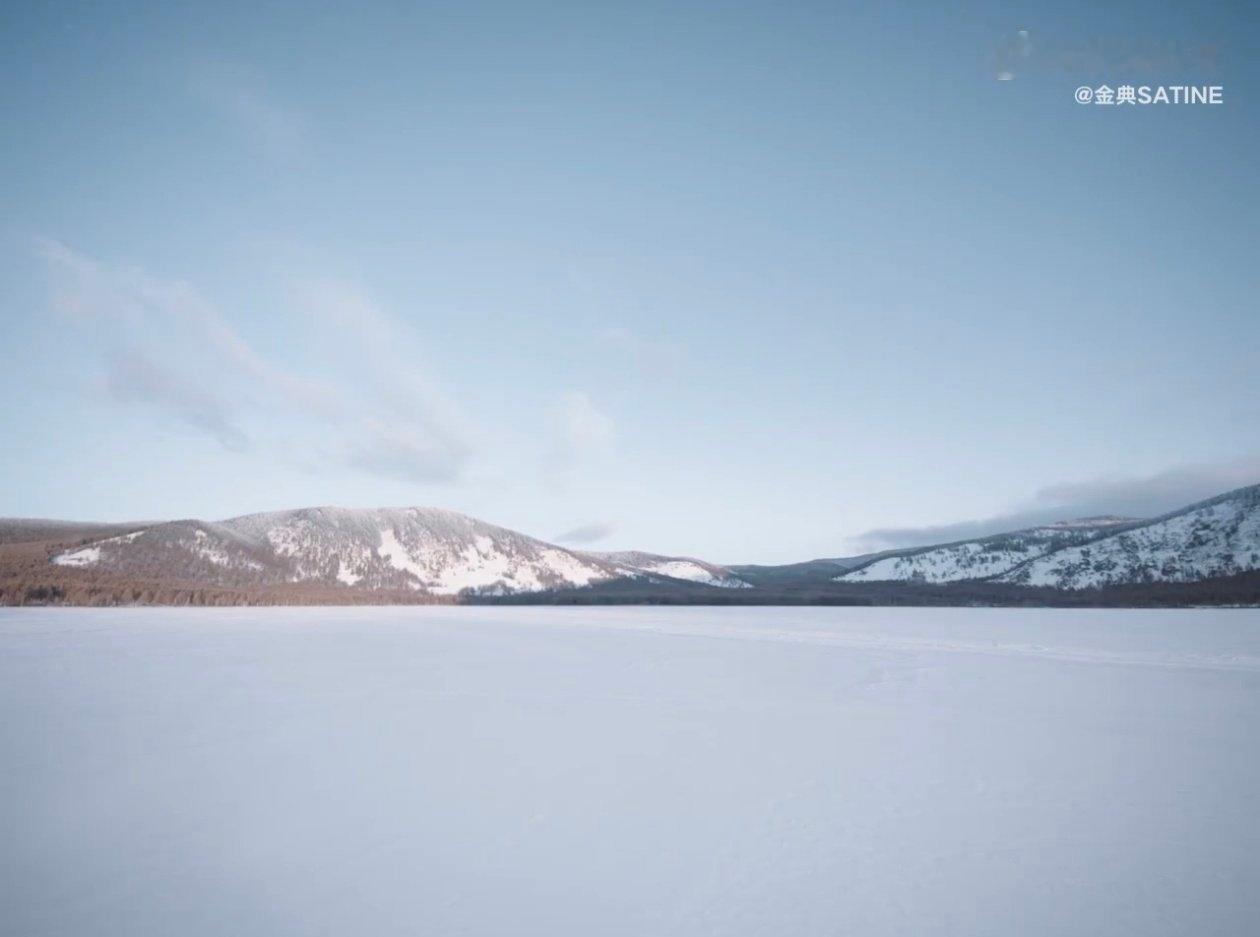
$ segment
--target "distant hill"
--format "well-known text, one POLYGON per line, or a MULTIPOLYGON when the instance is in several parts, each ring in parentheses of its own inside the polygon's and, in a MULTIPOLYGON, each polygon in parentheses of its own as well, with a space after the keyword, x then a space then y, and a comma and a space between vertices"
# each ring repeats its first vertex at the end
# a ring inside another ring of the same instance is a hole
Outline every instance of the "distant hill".
POLYGON ((451 511, 422 507, 363 509, 324 507, 253 514, 216 522, 184 520, 155 523, 91 524, 31 519, 0 520, 0 603, 151 604, 499 602, 588 603, 1053 605, 1260 604, 1260 485, 1236 490, 1151 520, 1114 517, 1086 518, 946 544, 776 566, 715 564, 701 559, 632 551, 609 553, 574 551, 451 511))
POLYGON ((53 555, 52 564, 137 577, 199 582, 214 586, 247 587, 294 583, 315 583, 366 590, 408 589, 440 596, 480 592, 513 592, 586 585, 623 574, 613 565, 450 511, 433 508, 406 508, 363 510, 323 507, 249 515, 213 523, 194 520, 166 522, 53 555))
POLYGON ((839 578, 852 582, 892 581, 946 582, 988 578, 1011 570, 1030 559, 1107 536, 1119 530, 1133 527, 1142 522, 1133 519, 1108 517, 1081 519, 941 545, 889 552, 839 574, 839 578))
POLYGON ((128 532, 148 525, 141 523, 125 524, 81 522, 26 518, 0 519, 0 544, 14 544, 38 542, 81 540, 85 542, 128 532))
POLYGON ((1160 582, 1191 582, 1230 576, 1260 569, 1260 484, 1230 492, 1135 526, 1129 526, 1104 537, 1061 548, 1021 564, 997 577, 1000 581, 1012 584, 1071 589, 1160 582))
POLYGON ((751 588, 751 584, 738 577, 731 569, 688 557, 667 556, 637 551, 617 552, 589 552, 585 555, 622 569, 646 575, 686 581, 723 588, 751 588))

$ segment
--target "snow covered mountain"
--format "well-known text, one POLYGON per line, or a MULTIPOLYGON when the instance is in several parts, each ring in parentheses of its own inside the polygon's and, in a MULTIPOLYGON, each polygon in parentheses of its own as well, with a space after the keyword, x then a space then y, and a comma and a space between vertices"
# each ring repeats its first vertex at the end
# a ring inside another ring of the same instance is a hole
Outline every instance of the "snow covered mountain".
POLYGON ((1142 525, 1032 559, 999 576, 995 581, 1032 586, 1048 586, 1060 589, 1078 589, 1128 583, 1186 582, 1231 575, 1260 569, 1260 484, 1230 492, 1163 516, 1142 525))
MULTIPOLYGON (((219 522, 195 520, 109 525, 20 520, 0 522, 0 604, 31 601, 110 602, 168 601, 431 601, 438 597, 509 601, 547 601, 552 590, 565 594, 556 601, 778 603, 886 601, 920 584, 942 585, 928 597, 944 602, 1011 601, 1022 586, 1063 592, 1110 586, 1197 582, 1260 572, 1260 484, 1234 491, 1151 520, 1104 517, 1085 518, 965 541, 785 566, 721 566, 693 558, 638 552, 576 552, 450 511, 432 508, 354 509, 323 507, 248 515, 219 522), (196 594, 206 588, 220 590, 216 595, 196 594)), ((1253 575, 1204 594, 1212 601, 1251 602, 1257 587, 1253 575)))
POLYGON ((936 583, 989 578, 1006 572, 1031 559, 1104 536, 1118 529, 1125 529, 1142 522, 1131 519, 1115 517, 1091 517, 944 545, 916 548, 883 555, 869 563, 835 576, 835 581, 854 582, 884 582, 907 581, 936 583))
POLYGON ((962 542, 907 550, 884 556, 834 577, 837 582, 912 582, 943 583, 968 580, 1071 590, 1114 585, 1165 582, 1192 582, 1260 569, 1260 484, 1230 492, 1145 522, 1113 517, 1088 518, 962 542))
POLYGON ((584 554, 594 559, 639 574, 661 576, 724 588, 752 588, 751 584, 741 579, 729 569, 692 558, 666 556, 637 551, 599 553, 593 552, 584 554))
POLYGON ((220 586, 248 586, 311 582, 367 589, 408 589, 435 595, 507 594, 586 585, 624 575, 618 567, 454 512, 430 508, 408 508, 363 510, 323 507, 249 515, 215 523, 192 520, 158 524, 55 555, 53 563, 137 577, 196 582, 220 586))

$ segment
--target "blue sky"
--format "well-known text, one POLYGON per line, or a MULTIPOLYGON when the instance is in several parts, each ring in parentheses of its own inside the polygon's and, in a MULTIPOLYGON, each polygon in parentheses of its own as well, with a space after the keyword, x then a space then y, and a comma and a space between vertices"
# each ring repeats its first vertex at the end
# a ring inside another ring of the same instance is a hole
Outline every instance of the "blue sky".
POLYGON ((478 3, 343 6, 26 4, 0 19, 4 230, 0 264, 0 515, 119 519, 223 516, 310 504, 446 506, 540 536, 603 548, 640 548, 727 561, 789 561, 1087 512, 1150 513, 1260 478, 1260 320, 1257 316, 1256 15, 1241 4, 974 4, 930 10, 925 4, 478 3), (1114 109, 1074 103, 1078 84, 1221 84, 1224 105, 1114 109))

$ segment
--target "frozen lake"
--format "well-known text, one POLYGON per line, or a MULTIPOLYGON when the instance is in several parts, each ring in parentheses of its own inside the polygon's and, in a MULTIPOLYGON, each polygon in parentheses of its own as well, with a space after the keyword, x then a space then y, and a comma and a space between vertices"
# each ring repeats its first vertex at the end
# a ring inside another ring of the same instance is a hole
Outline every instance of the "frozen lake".
POLYGON ((1239 935, 1260 933, 1260 611, 524 608, 0 610, 0 933, 18 935, 674 935, 1239 935))

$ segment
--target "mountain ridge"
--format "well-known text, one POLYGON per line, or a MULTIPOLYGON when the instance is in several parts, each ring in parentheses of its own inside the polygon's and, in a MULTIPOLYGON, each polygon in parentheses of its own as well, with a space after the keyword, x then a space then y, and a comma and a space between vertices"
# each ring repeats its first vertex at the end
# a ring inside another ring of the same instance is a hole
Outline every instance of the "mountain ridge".
POLYGON ((841 573, 835 579, 850 581, 912 581, 939 583, 971 580, 1065 589, 1171 581, 1185 582, 1227 577, 1260 569, 1260 484, 1237 488, 1148 519, 1091 517, 943 544, 895 551, 841 573), (1176 542, 1176 533, 1159 530, 1183 517, 1235 504, 1232 528, 1224 521, 1199 527, 1200 543, 1176 542), (1194 548, 1201 567, 1197 573, 1178 565, 1178 555, 1194 548), (1241 529, 1244 543, 1233 542, 1236 530, 1241 529), (1236 553, 1243 553, 1241 562, 1234 559, 1236 553))
POLYGON ((411 589, 437 595, 455 595, 465 591, 535 590, 562 585, 583 585, 616 575, 613 568, 557 546, 446 509, 430 507, 359 509, 328 506, 256 513, 214 522, 187 520, 168 522, 52 556, 54 565, 91 567, 132 575, 184 578, 229 587, 307 582, 377 589, 411 589))
POLYGON ((843 571, 836 578, 851 581, 915 581, 941 582, 969 579, 987 579, 1033 557, 1026 556, 1030 550, 1038 556, 1072 545, 1109 536, 1117 529, 1139 526, 1145 522, 1139 519, 1117 518, 1107 523, 1098 523, 1102 518, 1089 518, 1086 522, 1062 521, 988 535, 934 544, 884 551, 843 571))
POLYGON ((647 575, 654 575, 723 588, 752 588, 751 584, 740 578, 730 568, 691 557, 664 555, 632 550, 607 552, 585 551, 585 555, 595 557, 607 562, 647 575))
POLYGON ((1075 596, 1130 595, 1217 595, 1211 588, 1180 589, 1187 584, 1228 581, 1229 601, 1260 601, 1260 484, 1239 488, 1146 520, 1105 515, 1064 521, 967 540, 775 566, 714 564, 694 557, 634 551, 579 551, 560 546, 441 507, 348 508, 331 505, 259 512, 218 521, 192 519, 114 524, 0 518, 0 605, 36 601, 165 601, 213 602, 264 601, 486 601, 490 600, 732 603, 829 602, 971 604, 1076 601, 1075 596))
POLYGON ((1073 547, 1027 561, 1000 577, 1002 581, 1022 585, 1050 585, 1060 589, 1139 582, 1188 581, 1225 577, 1260 569, 1260 484, 1235 489, 1155 517, 1146 522, 1073 547), (1197 525, 1188 519, 1199 516, 1197 525), (1220 515, 1207 520, 1206 514, 1220 515))

